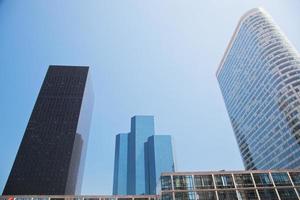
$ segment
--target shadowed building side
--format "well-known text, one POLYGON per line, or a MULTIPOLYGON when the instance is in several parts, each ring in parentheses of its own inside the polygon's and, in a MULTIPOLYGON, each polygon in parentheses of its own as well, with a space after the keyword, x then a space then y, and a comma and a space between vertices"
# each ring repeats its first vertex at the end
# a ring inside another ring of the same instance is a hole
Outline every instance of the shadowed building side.
POLYGON ((43 195, 78 194, 82 177, 91 117, 93 104, 93 96, 88 75, 88 67, 58 66, 50 66, 48 70, 31 115, 12 168, 2 195, 43 195))

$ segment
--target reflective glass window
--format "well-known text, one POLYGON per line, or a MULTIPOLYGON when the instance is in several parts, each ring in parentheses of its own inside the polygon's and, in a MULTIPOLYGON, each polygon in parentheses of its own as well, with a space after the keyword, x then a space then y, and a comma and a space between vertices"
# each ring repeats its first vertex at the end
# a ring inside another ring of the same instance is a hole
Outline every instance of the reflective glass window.
POLYGON ((300 184, 300 172, 290 172, 290 176, 295 186, 299 186, 300 184))
POLYGON ((215 177, 216 187, 219 188, 234 188, 234 185, 233 180, 231 174, 224 174, 222 175, 214 175, 215 177))
POLYGON ((193 192, 175 192, 175 199, 178 200, 196 200, 195 195, 195 193, 193 192))
POLYGON ((218 191, 218 194, 219 200, 238 200, 237 195, 235 190, 225 190, 223 191, 218 191))
POLYGON ((300 188, 296 188, 296 189, 298 193, 299 196, 300 194, 300 188))
POLYGON ((286 188, 282 189, 278 189, 278 192, 281 199, 286 200, 299 200, 294 189, 292 188, 286 188))
POLYGON ((200 200, 217 200, 216 196, 216 192, 214 191, 201 191, 197 192, 197 199, 200 200))
POLYGON ((284 173, 272 173, 272 175, 274 182, 276 186, 288 186, 292 185, 289 179, 288 174, 283 172, 284 173))
POLYGON ((173 200, 173 194, 170 192, 162 192, 161 197, 162 200, 173 200))
POLYGON ((273 189, 258 189, 259 197, 260 195, 261 200, 278 200, 278 197, 276 191, 273 189))
POLYGON ((161 179, 161 189, 164 190, 172 190, 172 185, 171 176, 162 176, 161 179))
POLYGON ((192 176, 176 175, 177 176, 173 176, 173 182, 175 191, 176 190, 192 190, 193 188, 193 183, 192 176))
POLYGON ((194 176, 194 180, 195 188, 198 189, 209 189, 214 188, 213 180, 211 175, 196 175, 194 176))
POLYGON ((257 194, 255 190, 238 190, 237 193, 238 199, 241 200, 258 200, 258 198, 257 194))
POLYGON ((235 178, 236 185, 238 188, 245 187, 254 187, 254 186, 251 175, 249 174, 234 174, 234 178, 235 178))
POLYGON ((254 173, 253 176, 257 187, 272 186, 273 186, 273 185, 268 173, 254 173))

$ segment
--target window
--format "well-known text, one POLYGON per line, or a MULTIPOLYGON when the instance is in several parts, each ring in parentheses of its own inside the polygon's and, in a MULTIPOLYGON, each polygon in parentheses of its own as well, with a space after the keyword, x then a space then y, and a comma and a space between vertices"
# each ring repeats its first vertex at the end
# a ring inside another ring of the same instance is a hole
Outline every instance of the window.
POLYGON ((176 175, 177 176, 173 176, 174 191, 175 190, 192 190, 193 188, 193 183, 192 176, 176 175))
POLYGON ((290 175, 293 182, 295 186, 300 186, 300 172, 290 172, 290 175))
POLYGON ((196 175, 194 176, 194 180, 195 188, 198 189, 213 189, 214 187, 213 180, 211 175, 196 175))
POLYGON ((217 200, 215 191, 201 191, 197 192, 197 199, 200 200, 217 200))
POLYGON ((172 190, 172 185, 171 176, 162 176, 161 179, 161 190, 172 190))
POLYGON ((249 174, 234 174, 234 178, 235 178, 236 185, 238 188, 245 187, 254 187, 254 186, 251 175, 249 174))
POLYGON ((193 192, 175 192, 175 200, 196 200, 195 195, 195 193, 193 192))
POLYGON ((234 190, 227 190, 223 191, 218 191, 219 200, 238 200, 236 193, 234 190))
POLYGON ((225 174, 223 175, 214 175, 215 177, 216 184, 217 188, 234 188, 234 185, 233 180, 231 174, 225 174))
POLYGON ((99 200, 99 198, 84 198, 84 200, 99 200))
POLYGON ((288 173, 272 173, 272 175, 274 182, 276 186, 288 186, 292 185, 287 174, 288 173))
POLYGON ((173 196, 171 192, 162 192, 161 199, 164 200, 173 200, 173 196))
POLYGON ((273 186, 273 185, 270 178, 268 173, 254 173, 253 176, 257 187, 272 186, 273 186))
POLYGON ((114 198, 101 198, 101 200, 117 200, 114 198))
POLYGON ((294 189, 292 188, 286 188, 284 189, 278 189, 278 191, 279 195, 282 200, 298 200, 298 198, 294 189))
POLYGON ((278 197, 276 191, 273 189, 258 189, 259 197, 260 195, 261 200, 278 200, 278 197))
POLYGON ((237 193, 238 199, 241 200, 258 200, 258 198, 257 194, 255 190, 238 190, 237 193))

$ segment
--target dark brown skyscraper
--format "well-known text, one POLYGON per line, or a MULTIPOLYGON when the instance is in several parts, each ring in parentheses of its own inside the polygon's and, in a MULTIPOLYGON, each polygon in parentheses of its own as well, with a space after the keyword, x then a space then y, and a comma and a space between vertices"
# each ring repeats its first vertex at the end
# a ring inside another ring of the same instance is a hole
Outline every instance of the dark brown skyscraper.
POLYGON ((25 132, 4 190, 2 195, 27 195, 34 194, 38 195, 53 194, 76 194, 80 193, 86 151, 93 103, 93 98, 91 84, 89 78, 88 67, 56 66, 50 66, 46 75, 25 132))

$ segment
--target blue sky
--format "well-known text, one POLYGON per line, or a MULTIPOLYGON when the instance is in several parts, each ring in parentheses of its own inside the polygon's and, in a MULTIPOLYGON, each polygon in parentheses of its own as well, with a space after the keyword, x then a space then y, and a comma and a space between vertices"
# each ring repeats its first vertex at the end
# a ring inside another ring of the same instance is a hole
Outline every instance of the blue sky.
POLYGON ((29 0, 25 1, 9 0, 0 0, 0 86, 1 90, 0 107, 0 190, 2 190, 9 173, 39 90, 49 64, 80 65, 90 65, 95 95, 95 102, 82 193, 87 194, 111 194, 112 186, 115 135, 129 130, 131 116, 141 114, 154 115, 156 122, 156 132, 163 134, 172 134, 174 141, 177 169, 181 171, 244 169, 231 126, 215 76, 215 72, 241 15, 253 7, 262 6, 270 13, 296 48, 300 50, 300 0, 228 0, 224 1, 216 0, 201 1, 197 0, 153 0, 149 1, 135 0, 122 1, 108 0, 29 0))

